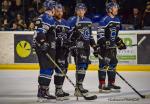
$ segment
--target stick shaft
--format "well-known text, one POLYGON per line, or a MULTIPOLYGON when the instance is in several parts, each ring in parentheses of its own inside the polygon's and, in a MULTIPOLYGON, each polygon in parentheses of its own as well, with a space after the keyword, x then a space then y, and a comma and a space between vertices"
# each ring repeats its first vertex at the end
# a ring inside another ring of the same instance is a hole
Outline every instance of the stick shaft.
POLYGON ((133 91, 134 89, 134 93, 135 91, 141 98, 145 98, 145 96, 139 93, 132 85, 127 82, 127 80, 125 80, 117 71, 116 73, 129 87, 130 85, 130 89, 131 87, 133 91))
POLYGON ((95 95, 87 97, 88 96, 85 96, 82 92, 81 94, 81 90, 77 87, 75 85, 71 80, 62 70, 59 66, 51 57, 47 52, 46 55, 53 63, 59 70, 67 79, 74 87, 76 89, 80 92, 81 96, 86 100, 93 100, 97 99, 97 96, 95 95))
POLYGON ((145 37, 144 35, 138 43, 139 46, 146 38, 146 35, 145 37))

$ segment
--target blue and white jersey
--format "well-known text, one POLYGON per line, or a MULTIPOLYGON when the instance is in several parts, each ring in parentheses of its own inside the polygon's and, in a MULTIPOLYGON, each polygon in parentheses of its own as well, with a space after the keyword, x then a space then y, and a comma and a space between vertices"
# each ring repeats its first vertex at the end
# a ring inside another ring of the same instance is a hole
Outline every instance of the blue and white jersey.
POLYGON ((111 40, 111 41, 115 41, 116 37, 118 36, 118 32, 120 28, 120 19, 117 17, 115 17, 113 18, 107 15, 105 16, 100 20, 98 30, 98 37, 97 35, 98 40, 104 37, 111 40))
POLYGON ((69 36, 68 37, 69 33, 68 35, 70 28, 70 26, 69 26, 67 21, 64 19, 59 20, 55 19, 54 18, 55 22, 54 24, 55 24, 56 33, 56 37, 58 38, 67 39, 69 36))
POLYGON ((53 17, 48 15, 49 14, 45 13, 41 15, 40 15, 36 21, 36 23, 35 23, 37 27, 36 29, 37 33, 47 33, 47 32, 50 28, 50 27, 54 26, 54 22, 55 22, 53 17))
POLYGON ((84 17, 82 18, 75 16, 71 17, 68 19, 68 22, 72 30, 76 27, 78 28, 78 32, 79 30, 82 35, 82 37, 84 40, 88 40, 88 41, 92 38, 93 40, 93 37, 91 35, 91 29, 92 21, 88 18, 84 17), (90 26, 87 25, 91 24, 90 25, 90 26))

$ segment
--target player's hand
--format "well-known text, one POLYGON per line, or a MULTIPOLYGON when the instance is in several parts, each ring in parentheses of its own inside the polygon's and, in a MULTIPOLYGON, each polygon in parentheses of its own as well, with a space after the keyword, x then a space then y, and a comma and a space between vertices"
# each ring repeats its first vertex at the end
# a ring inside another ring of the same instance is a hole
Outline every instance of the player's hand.
POLYGON ((94 51, 93 54, 95 57, 98 57, 98 51, 94 51))
POLYGON ((41 51, 45 52, 46 54, 49 48, 49 44, 45 42, 40 46, 41 51))
POLYGON ((99 51, 99 47, 96 46, 92 48, 94 49, 93 55, 96 57, 98 57, 99 51))
POLYGON ((110 47, 111 43, 111 41, 105 38, 101 38, 98 42, 99 46, 103 49, 108 49, 110 47))
POLYGON ((116 40, 116 44, 119 50, 122 50, 127 48, 125 44, 121 38, 117 37, 116 40))

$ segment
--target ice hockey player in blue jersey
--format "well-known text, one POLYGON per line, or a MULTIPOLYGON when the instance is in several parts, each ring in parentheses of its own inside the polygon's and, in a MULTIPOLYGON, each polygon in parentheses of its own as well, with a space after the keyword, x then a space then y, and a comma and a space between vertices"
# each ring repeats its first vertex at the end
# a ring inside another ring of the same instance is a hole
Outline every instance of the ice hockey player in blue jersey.
MULTIPOLYGON (((54 19, 55 19, 56 36, 57 37, 56 44, 56 62, 64 73, 66 74, 67 73, 68 63, 68 58, 69 50, 67 46, 66 45, 68 44, 69 32, 70 28, 66 20, 64 18, 63 20, 63 15, 64 9, 62 5, 60 4, 56 4, 55 9, 54 19)), ((58 68, 55 68, 55 71, 56 73, 54 77, 55 89, 56 87, 55 91, 55 95, 57 100, 67 100, 69 95, 69 94, 63 91, 63 89, 62 89, 65 77, 60 71, 58 68)))
MULTIPOLYGON (((88 67, 89 62, 90 48, 90 44, 94 49, 96 45, 91 33, 91 27, 92 23, 90 19, 86 17, 85 18, 85 14, 87 10, 86 5, 82 3, 78 3, 75 8, 75 12, 76 16, 70 17, 68 20, 68 22, 72 30, 72 33, 70 37, 71 41, 73 41, 76 48, 71 51, 73 52, 71 52, 75 60, 76 68, 76 85, 81 91, 81 93, 87 93, 88 91, 88 90, 83 88, 83 82, 85 77, 86 71, 88 67)), ((75 94, 76 96, 80 96, 80 93, 76 90, 75 89, 75 94)))
POLYGON ((102 92, 119 91, 120 91, 121 87, 116 85, 115 84, 115 78, 116 74, 115 72, 118 61, 116 57, 117 53, 116 47, 117 45, 118 49, 123 50, 121 49, 126 49, 126 45, 123 43, 122 39, 118 37, 118 33, 120 28, 120 21, 118 17, 117 18, 118 10, 118 4, 111 2, 107 4, 106 3, 106 7, 107 15, 103 17, 99 23, 98 33, 97 38, 97 44, 98 46, 97 51, 94 52, 94 54, 97 58, 98 56, 98 54, 102 56, 103 58, 104 59, 99 59, 99 67, 100 69, 98 71, 99 87, 99 91, 102 92), (107 72, 108 78, 108 86, 106 86, 105 82, 106 74, 107 72))
POLYGON ((40 71, 38 79, 38 92, 37 96, 39 99, 39 101, 49 100, 56 99, 56 97, 52 95, 49 94, 49 85, 51 81, 51 78, 53 74, 54 68, 55 70, 55 65, 47 58, 46 53, 48 53, 55 61, 55 54, 56 48, 55 50, 56 43, 55 38, 56 38, 55 34, 54 21, 53 14, 54 16, 54 10, 55 2, 51 0, 46 0, 43 5, 46 10, 44 11, 46 12, 41 15, 40 15, 38 19, 35 21, 36 29, 37 34, 35 36, 34 34, 33 41, 35 50, 38 57, 39 64, 40 68, 40 71))

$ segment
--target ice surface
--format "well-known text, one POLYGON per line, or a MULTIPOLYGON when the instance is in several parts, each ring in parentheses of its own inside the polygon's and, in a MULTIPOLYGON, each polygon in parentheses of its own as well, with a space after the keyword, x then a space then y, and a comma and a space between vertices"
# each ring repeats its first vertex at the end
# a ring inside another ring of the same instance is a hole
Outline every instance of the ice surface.
MULTIPOLYGON (((36 96, 37 92, 37 88, 38 82, 37 84, 37 79, 39 71, 37 70, 19 70, 21 71, 15 70, 1 70, 0 73, 0 104, 38 104, 36 96)), ((73 96, 74 92, 74 89, 70 83, 66 80, 65 81, 65 85, 64 83, 63 89, 71 94, 70 99, 71 100, 61 101, 57 101, 56 104, 150 104, 150 99, 142 99, 123 81, 117 76, 117 79, 116 84, 122 87, 121 91, 120 93, 116 93, 102 94, 98 93, 98 77, 97 71, 88 71, 84 82, 84 86, 92 93, 90 94, 96 94, 98 97, 98 99, 93 101, 87 101, 82 98, 79 98, 79 101, 76 101, 76 97, 73 96)), ((119 72, 121 75, 141 93, 145 95, 150 94, 150 72, 119 72)), ((67 75, 69 76, 74 83, 75 81, 75 71, 69 71, 67 75)), ((53 78, 50 85, 50 93, 54 95, 55 88, 53 80, 53 78)), ((43 103, 46 104, 51 104, 51 102, 46 102, 48 103, 43 103)))

